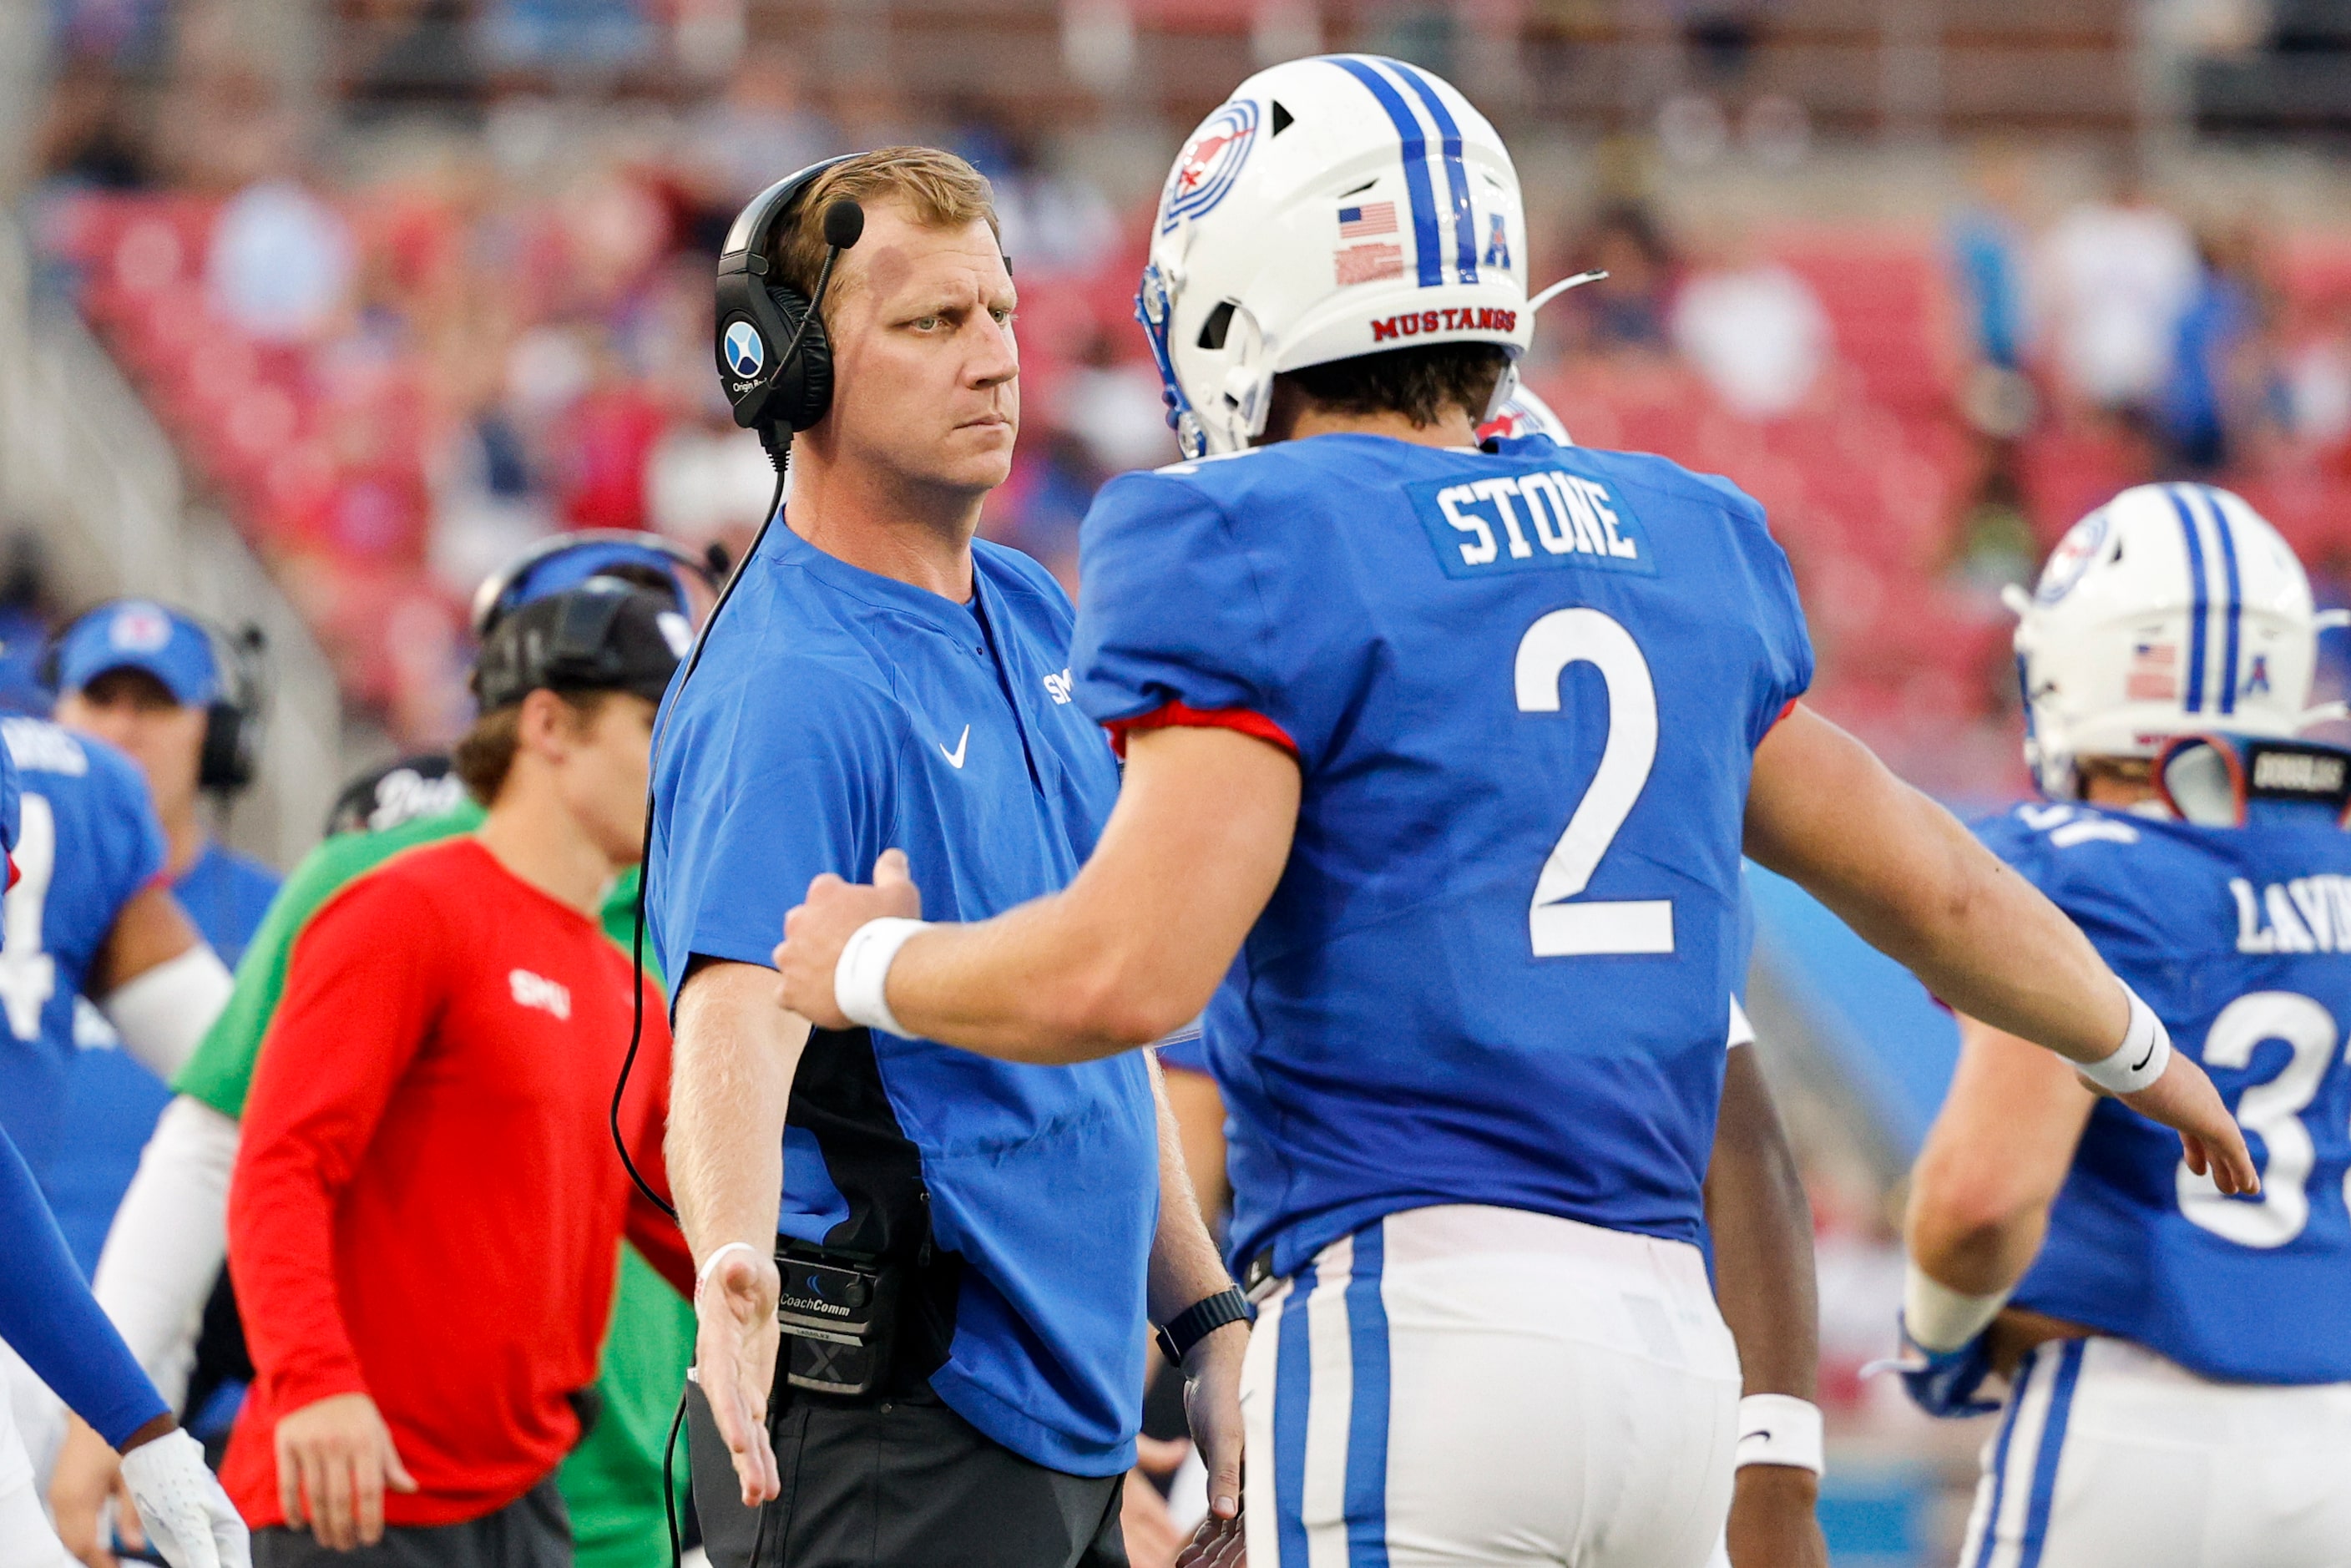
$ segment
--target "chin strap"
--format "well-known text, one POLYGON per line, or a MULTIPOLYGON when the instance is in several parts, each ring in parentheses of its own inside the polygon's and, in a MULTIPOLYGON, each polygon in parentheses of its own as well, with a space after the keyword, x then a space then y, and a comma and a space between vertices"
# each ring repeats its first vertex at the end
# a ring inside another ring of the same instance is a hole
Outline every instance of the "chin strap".
POLYGON ((1172 298, 1166 279, 1155 264, 1144 267, 1135 300, 1135 315, 1144 330, 1147 343, 1163 383, 1163 396, 1167 407, 1167 421, 1176 436, 1179 449, 1187 460, 1196 460, 1207 455, 1206 430, 1176 378, 1168 342, 1173 313, 1172 298))

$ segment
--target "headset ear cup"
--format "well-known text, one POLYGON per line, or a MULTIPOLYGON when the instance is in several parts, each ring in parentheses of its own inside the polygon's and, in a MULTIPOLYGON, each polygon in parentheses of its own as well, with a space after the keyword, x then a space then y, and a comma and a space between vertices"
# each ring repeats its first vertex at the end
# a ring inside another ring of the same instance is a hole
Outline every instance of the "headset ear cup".
POLYGON ((245 715, 235 704, 216 700, 206 706, 206 724, 199 766, 199 788, 210 789, 237 789, 250 784, 256 772, 245 715))
POLYGON ((832 371, 829 341, 820 315, 809 321, 810 299, 793 288, 769 286, 766 291, 772 308, 786 329, 785 342, 801 332, 803 320, 808 322, 798 350, 789 364, 779 367, 776 376, 774 399, 769 405, 770 417, 787 424, 794 432, 803 431, 820 422, 829 411, 832 390, 832 371))

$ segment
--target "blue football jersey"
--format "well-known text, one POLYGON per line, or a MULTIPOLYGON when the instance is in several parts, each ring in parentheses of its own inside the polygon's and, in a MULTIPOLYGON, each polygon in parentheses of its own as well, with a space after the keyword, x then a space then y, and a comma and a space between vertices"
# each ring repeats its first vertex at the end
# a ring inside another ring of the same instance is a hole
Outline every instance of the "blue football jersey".
POLYGON ((18 776, 20 824, 14 854, 21 876, 0 902, 0 1121, 45 1186, 56 1167, 68 1109, 68 1072, 76 1051, 75 1001, 122 904, 161 873, 166 848, 141 773, 113 747, 35 717, 0 718, 0 733, 18 776))
MULTIPOLYGON (((157 1073, 125 1051, 104 1016, 86 1001, 78 1009, 76 1027, 84 1043, 68 1066, 64 1137, 57 1156, 41 1173, 47 1194, 76 1259, 87 1271, 93 1271, 112 1220, 172 1092, 157 1073)), ((235 967, 279 884, 277 875, 260 862, 214 841, 171 883, 173 896, 225 965, 235 967)))
POLYGON ((2351 1381, 2351 1217, 2345 1185, 2351 1165, 2351 1066, 2345 1061, 2345 1027, 2351 1024, 2351 837, 2324 820, 2215 829, 2062 805, 2027 805, 1977 825, 1979 837, 2074 918, 2113 967, 2165 1021, 2176 1047, 2198 1059, 2237 1114, 2264 1177, 2258 1198, 2228 1198, 2185 1169, 2177 1135, 2105 1098, 2093 1112, 2037 1259, 2013 1297, 2017 1303, 2136 1342, 2207 1377, 2266 1384, 2351 1381))
POLYGON ((1079 702, 1112 726, 1176 706, 1255 716, 1249 727, 1294 749, 1304 784, 1290 862, 1205 1018, 1210 1059, 1231 1113, 1236 1259, 1270 1249, 1280 1272, 1386 1212, 1450 1202, 1512 1207, 1695 1242, 1723 1068, 1728 999, 1742 982, 1740 844, 1753 749, 1811 677, 1812 653, 1787 562, 1749 497, 1660 458, 1562 446, 1540 436, 1447 451, 1368 435, 1332 434, 1115 480, 1099 497, 1081 535, 1082 596, 1073 662, 1079 702))

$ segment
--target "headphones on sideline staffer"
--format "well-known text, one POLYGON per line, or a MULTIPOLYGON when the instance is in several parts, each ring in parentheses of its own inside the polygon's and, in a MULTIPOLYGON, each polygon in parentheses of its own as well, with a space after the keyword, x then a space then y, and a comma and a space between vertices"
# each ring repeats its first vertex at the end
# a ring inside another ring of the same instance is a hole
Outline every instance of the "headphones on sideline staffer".
MULTIPOLYGON (((79 614, 51 639, 36 667, 36 679, 45 690, 57 692, 62 645, 78 628, 99 615, 130 603, 151 603, 201 631, 210 643, 220 689, 206 705, 206 724, 200 755, 198 789, 231 792, 248 787, 256 776, 269 696, 263 657, 268 640, 257 623, 248 622, 233 632, 210 618, 186 608, 131 596, 106 600, 79 614)), ((122 668, 141 668, 127 660, 122 668)))
POLYGON ((824 418, 833 392, 831 352, 818 309, 838 251, 852 246, 862 229, 863 214, 854 202, 838 201, 824 214, 824 235, 829 252, 813 298, 775 276, 770 252, 775 235, 817 177, 856 154, 843 154, 810 165, 768 186, 743 209, 726 233, 718 266, 716 288, 716 360, 737 426, 756 430, 779 463, 778 445, 824 418))

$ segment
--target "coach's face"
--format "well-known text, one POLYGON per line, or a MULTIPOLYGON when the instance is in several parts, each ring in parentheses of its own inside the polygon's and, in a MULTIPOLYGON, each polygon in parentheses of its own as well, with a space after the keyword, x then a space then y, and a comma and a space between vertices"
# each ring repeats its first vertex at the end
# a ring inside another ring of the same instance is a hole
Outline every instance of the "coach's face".
POLYGON ((830 417, 810 434, 828 443, 836 462, 872 464, 918 484, 980 492, 1002 484, 1008 476, 1019 421, 1018 360, 1011 321, 1017 298, 994 235, 984 220, 958 228, 924 227, 896 201, 869 206, 861 243, 843 256, 841 283, 828 311, 828 331, 833 347, 835 395, 830 417))

